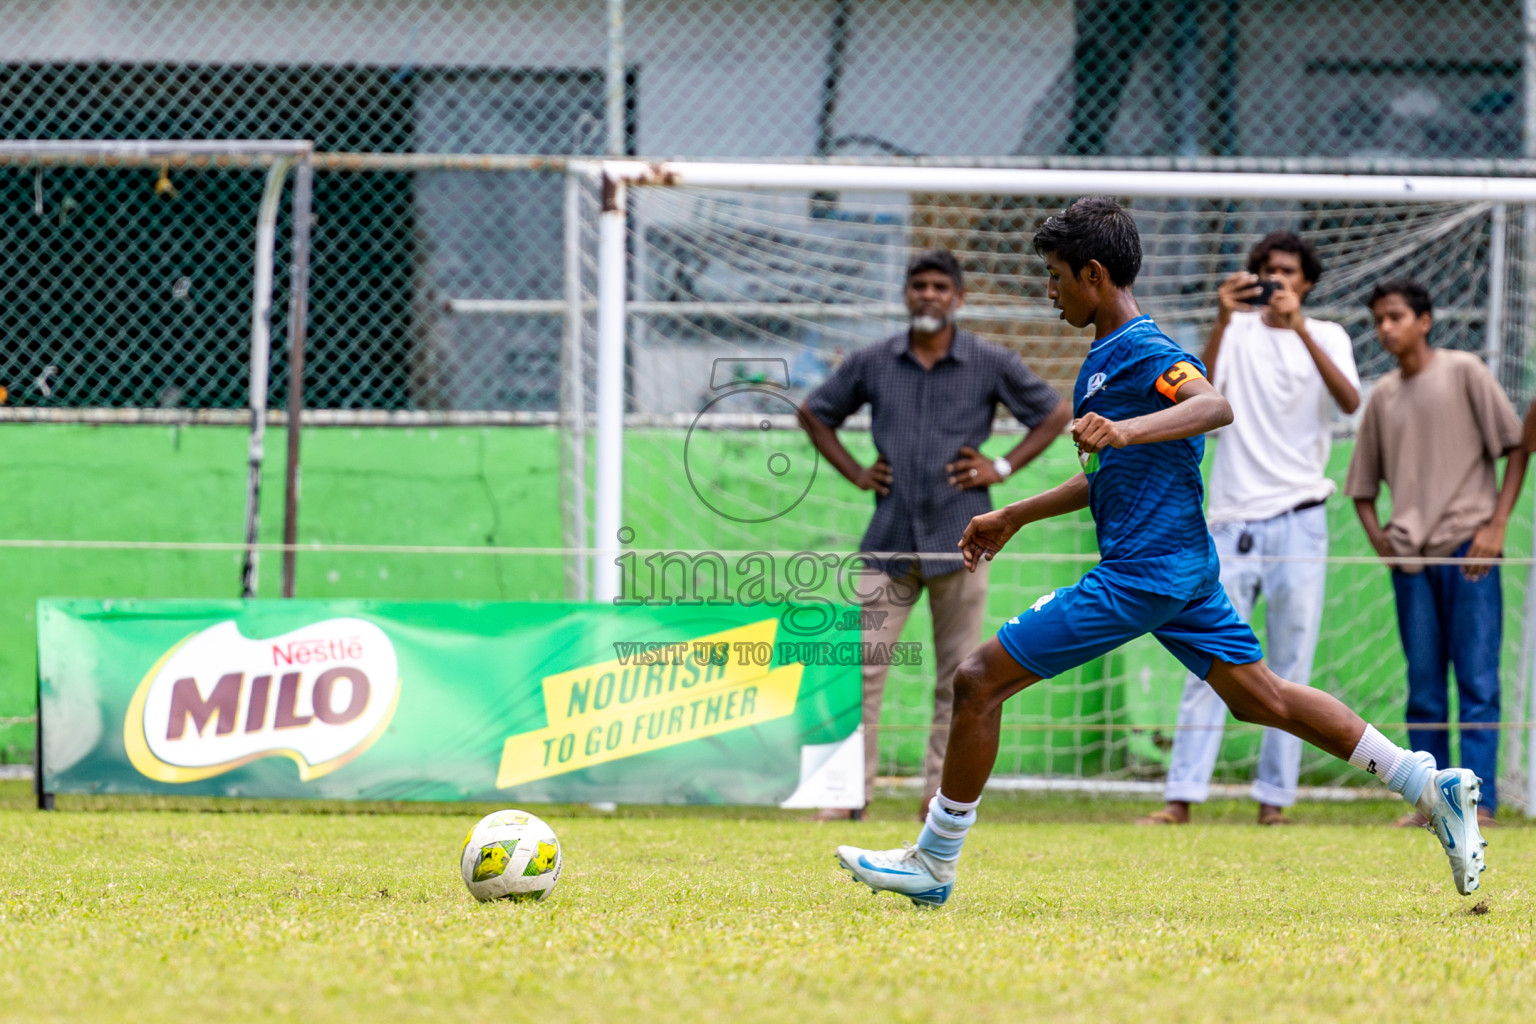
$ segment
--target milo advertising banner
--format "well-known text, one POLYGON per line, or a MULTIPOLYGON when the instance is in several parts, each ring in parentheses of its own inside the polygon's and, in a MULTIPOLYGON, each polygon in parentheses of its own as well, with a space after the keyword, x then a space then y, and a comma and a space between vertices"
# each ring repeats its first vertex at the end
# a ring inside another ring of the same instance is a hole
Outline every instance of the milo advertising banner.
POLYGON ((773 609, 738 607, 611 607, 579 604, 344 601, 44 600, 38 608, 42 781, 45 792, 154 793, 389 800, 460 800, 528 802, 728 803, 847 807, 863 804, 858 643, 809 643, 785 628, 773 609))

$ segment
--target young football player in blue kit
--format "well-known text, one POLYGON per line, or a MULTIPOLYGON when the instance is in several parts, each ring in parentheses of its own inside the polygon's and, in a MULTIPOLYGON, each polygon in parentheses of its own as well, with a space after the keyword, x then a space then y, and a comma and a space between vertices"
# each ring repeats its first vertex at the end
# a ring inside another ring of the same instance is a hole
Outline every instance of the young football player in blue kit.
POLYGON ((1085 471, 1053 489, 972 519, 959 543, 968 569, 995 555, 1021 527, 1088 507, 1096 524, 1101 561, 1076 584, 1047 594, 1012 619, 961 664, 955 675, 953 719, 938 793, 915 845, 882 852, 841 845, 835 853, 840 864, 872 889, 903 894, 919 905, 942 906, 953 891, 961 849, 996 760, 1003 703, 1026 687, 1096 658, 1143 634, 1151 633, 1187 668, 1206 679, 1239 720, 1284 730, 1378 777, 1426 815, 1449 858, 1456 889, 1465 896, 1478 888, 1485 844, 1476 823, 1481 780, 1465 769, 1438 770, 1432 755, 1400 748, 1328 693, 1286 681, 1269 670, 1252 629, 1238 617, 1219 582, 1219 561, 1203 516, 1202 459, 1205 433, 1232 422, 1231 407, 1207 380, 1202 365, 1141 314, 1131 290, 1141 264, 1140 238, 1133 220, 1111 197, 1087 197, 1045 222, 1033 241, 1049 270, 1048 294, 1068 324, 1095 327, 1095 337, 1075 384, 1073 433, 1085 471))

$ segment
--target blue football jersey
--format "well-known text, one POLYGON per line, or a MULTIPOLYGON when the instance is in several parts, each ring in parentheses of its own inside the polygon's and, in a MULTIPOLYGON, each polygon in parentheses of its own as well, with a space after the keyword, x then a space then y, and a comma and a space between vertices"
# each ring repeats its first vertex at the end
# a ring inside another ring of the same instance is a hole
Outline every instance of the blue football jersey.
MULTIPOLYGON (((1127 586, 1173 597, 1198 598, 1219 586, 1219 561, 1204 518, 1201 467, 1205 444, 1203 435, 1185 439, 1107 449, 1082 459, 1090 482, 1090 511, 1095 522, 1103 569, 1113 572, 1127 586)), ((1114 422, 1170 408, 1179 387, 1189 379, 1206 376, 1202 363, 1165 336, 1150 317, 1140 316, 1093 343, 1074 386, 1074 416, 1096 413, 1114 422)))

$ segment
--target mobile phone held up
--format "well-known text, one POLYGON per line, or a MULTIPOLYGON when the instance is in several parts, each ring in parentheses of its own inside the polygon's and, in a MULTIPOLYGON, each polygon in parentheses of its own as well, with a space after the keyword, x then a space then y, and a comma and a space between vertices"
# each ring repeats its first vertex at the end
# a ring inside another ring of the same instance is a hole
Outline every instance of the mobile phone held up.
POLYGON ((1244 300, 1250 305, 1257 307, 1270 305, 1273 294, 1279 286, 1279 282, 1272 279, 1260 279, 1255 287, 1259 289, 1258 293, 1244 300))

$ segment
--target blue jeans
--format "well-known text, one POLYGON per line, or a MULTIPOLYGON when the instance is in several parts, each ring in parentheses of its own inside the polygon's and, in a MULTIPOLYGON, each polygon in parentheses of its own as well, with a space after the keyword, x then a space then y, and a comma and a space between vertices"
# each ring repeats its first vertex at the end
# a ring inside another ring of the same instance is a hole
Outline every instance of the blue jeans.
MULTIPOLYGON (((1432 565, 1415 574, 1393 569, 1392 575, 1401 638, 1407 662, 1408 688, 1407 718, 1410 747, 1432 753, 1440 769, 1451 766, 1448 729, 1414 729, 1411 724, 1448 722, 1448 665, 1454 666, 1459 700, 1458 722, 1462 725, 1499 723, 1500 719, 1499 655, 1502 637, 1502 594, 1498 567, 1476 582, 1465 579, 1457 565, 1432 565)), ((1492 814, 1497 808, 1496 780, 1499 732, 1496 728, 1461 729, 1461 765, 1482 778, 1482 807, 1492 814)), ((1470 541, 1456 550, 1456 557, 1464 556, 1470 541)))
MULTIPOLYGON (((1326 512, 1321 506, 1298 512, 1286 512, 1266 520, 1220 524, 1210 527, 1221 563, 1221 581, 1238 615, 1247 620, 1261 598, 1266 603, 1267 663, 1280 677, 1308 686, 1322 617, 1328 543, 1326 512), (1240 539, 1246 532, 1254 542, 1247 552, 1240 551, 1240 539)), ((1206 800, 1228 713, 1226 706, 1203 678, 1190 674, 1180 704, 1178 722, 1164 793, 1166 800, 1201 803, 1206 800)), ((1260 803, 1287 808, 1295 802, 1303 741, 1288 733, 1267 727, 1263 734, 1252 796, 1260 803)))

